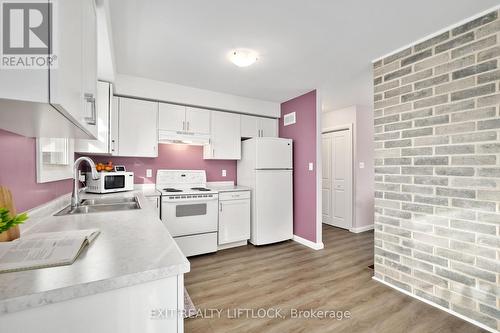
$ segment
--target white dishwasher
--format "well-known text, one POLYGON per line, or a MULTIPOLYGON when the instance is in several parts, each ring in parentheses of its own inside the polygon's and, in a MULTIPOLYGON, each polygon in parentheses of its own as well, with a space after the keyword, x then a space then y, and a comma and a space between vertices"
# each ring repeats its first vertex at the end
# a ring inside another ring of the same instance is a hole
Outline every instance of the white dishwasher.
POLYGON ((220 249, 238 246, 245 245, 250 237, 250 201, 251 191, 235 191, 233 192, 220 192, 219 195, 218 243, 220 249))

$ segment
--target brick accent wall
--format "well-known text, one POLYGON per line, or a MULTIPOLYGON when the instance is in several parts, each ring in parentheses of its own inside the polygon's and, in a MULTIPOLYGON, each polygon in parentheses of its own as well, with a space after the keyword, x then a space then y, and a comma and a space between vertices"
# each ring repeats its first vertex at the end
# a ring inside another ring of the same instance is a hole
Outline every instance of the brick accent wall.
POLYGON ((495 329, 500 329, 500 64, 500 12, 495 11, 391 55, 374 63, 374 117, 376 154, 375 167, 375 273, 376 278, 495 329))

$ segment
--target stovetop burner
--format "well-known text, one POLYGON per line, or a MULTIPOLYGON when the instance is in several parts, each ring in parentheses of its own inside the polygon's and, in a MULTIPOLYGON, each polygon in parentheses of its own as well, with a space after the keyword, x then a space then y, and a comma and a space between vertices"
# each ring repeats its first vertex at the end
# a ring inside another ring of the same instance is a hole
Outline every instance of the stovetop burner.
POLYGON ((212 190, 202 187, 194 187, 192 188, 191 189, 191 190, 200 191, 210 191, 212 190))
POLYGON ((166 192, 182 192, 182 190, 173 188, 164 188, 163 190, 166 192))

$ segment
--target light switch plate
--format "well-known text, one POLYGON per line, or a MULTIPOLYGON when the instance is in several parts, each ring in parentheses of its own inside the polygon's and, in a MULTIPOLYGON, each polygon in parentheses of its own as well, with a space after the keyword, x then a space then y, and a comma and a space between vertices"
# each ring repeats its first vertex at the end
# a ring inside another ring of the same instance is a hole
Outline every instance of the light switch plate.
POLYGON ((222 177, 226 177, 227 175, 227 171, 226 170, 222 170, 222 177))
POLYGON ((314 166, 312 162, 310 162, 308 167, 309 171, 313 171, 314 170, 314 166))
POLYGON ((146 172, 146 176, 147 178, 151 178, 152 176, 152 169, 147 169, 146 172))

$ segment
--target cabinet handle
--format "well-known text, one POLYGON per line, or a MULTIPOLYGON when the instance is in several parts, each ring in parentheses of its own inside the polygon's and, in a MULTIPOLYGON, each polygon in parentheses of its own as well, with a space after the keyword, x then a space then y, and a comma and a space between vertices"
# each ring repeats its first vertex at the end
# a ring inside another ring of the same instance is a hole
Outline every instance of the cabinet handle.
POLYGON ((112 151, 114 152, 115 150, 115 140, 111 140, 112 145, 111 150, 112 151))
POLYGON ((95 125, 97 124, 96 103, 95 98, 93 94, 88 93, 84 93, 84 98, 87 103, 91 103, 91 117, 86 117, 85 120, 89 125, 95 125))
POLYGON ((187 131, 191 130, 190 129, 190 123, 188 120, 187 125, 187 131))
POLYGON ((185 131, 186 126, 186 122, 185 121, 181 122, 183 123, 183 131, 185 131))
POLYGON ((221 201, 219 207, 220 205, 220 212, 222 212, 222 203, 221 201))

